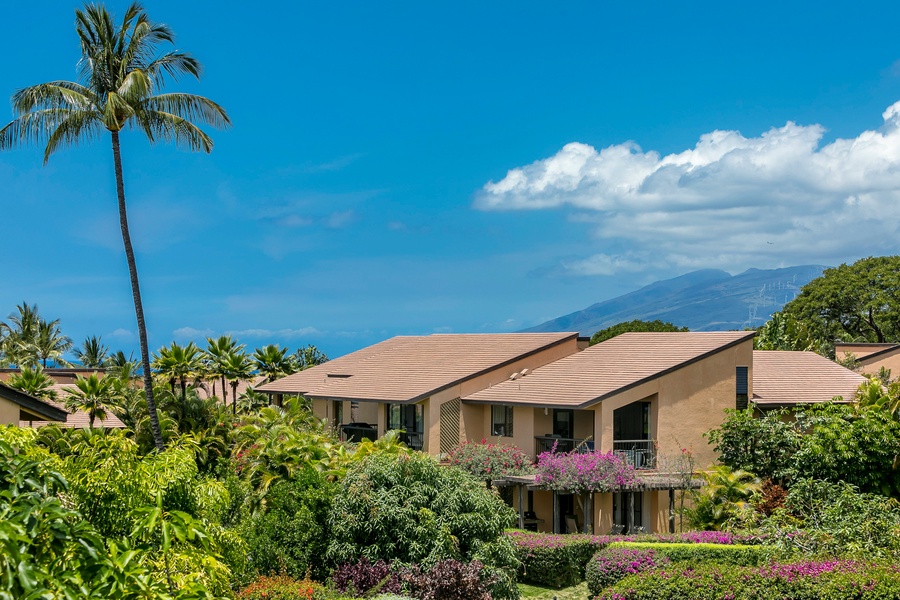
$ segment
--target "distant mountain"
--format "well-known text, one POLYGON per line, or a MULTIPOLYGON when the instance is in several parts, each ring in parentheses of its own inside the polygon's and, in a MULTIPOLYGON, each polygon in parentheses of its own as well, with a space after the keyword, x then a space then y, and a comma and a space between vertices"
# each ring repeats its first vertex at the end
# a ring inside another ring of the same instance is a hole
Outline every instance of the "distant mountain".
POLYGON ((532 332, 578 331, 583 335, 590 335, 597 331, 625 321, 658 319, 697 331, 712 331, 742 329, 761 325, 797 295, 802 286, 821 275, 826 267, 819 265, 805 265, 771 270, 751 269, 734 276, 722 270, 699 270, 671 279, 656 282, 635 291, 594 305, 525 330, 532 332))

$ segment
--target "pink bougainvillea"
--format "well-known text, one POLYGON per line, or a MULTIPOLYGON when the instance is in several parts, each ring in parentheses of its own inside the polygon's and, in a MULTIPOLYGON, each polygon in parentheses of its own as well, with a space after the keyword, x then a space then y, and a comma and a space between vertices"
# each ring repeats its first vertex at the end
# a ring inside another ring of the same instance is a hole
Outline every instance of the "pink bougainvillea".
POLYGON ((580 452, 576 450, 568 453, 546 452, 538 456, 536 483, 547 489, 577 493, 584 492, 605 492, 618 488, 638 485, 640 481, 633 466, 627 465, 623 458, 611 452, 603 453, 597 451, 587 452, 580 452))

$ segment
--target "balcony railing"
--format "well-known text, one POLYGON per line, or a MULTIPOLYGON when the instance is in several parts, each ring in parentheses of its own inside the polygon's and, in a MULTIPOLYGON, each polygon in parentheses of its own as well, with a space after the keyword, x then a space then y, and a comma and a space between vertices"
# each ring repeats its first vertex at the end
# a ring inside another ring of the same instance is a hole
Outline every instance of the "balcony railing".
POLYGON ((627 463, 637 469, 656 469, 656 444, 655 440, 613 440, 613 452, 623 457, 627 463))
POLYGON ((544 452, 548 452, 553 451, 555 444, 556 448, 555 451, 560 453, 569 452, 577 448, 581 451, 587 452, 593 450, 593 441, 589 440, 573 438, 565 438, 551 435, 549 436, 535 436, 535 457, 544 452))
MULTIPOLYGON (((366 438, 373 441, 379 438, 376 425, 365 423, 348 423, 339 426, 342 441, 359 442, 366 438)), ((424 443, 424 434, 421 432, 408 432, 401 431, 399 435, 399 439, 410 448, 414 450, 422 450, 424 443)))

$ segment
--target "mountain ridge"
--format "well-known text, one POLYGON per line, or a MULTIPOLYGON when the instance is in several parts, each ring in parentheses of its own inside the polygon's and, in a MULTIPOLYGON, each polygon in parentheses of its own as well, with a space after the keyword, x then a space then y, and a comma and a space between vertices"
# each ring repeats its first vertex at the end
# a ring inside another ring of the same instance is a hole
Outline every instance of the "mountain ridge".
POLYGON ((656 281, 636 290, 545 322, 521 331, 530 332, 578 331, 583 335, 590 335, 599 330, 626 321, 659 319, 695 331, 717 331, 757 327, 796 296, 802 286, 821 275, 827 267, 822 265, 800 265, 775 269, 750 268, 736 275, 717 269, 700 269, 669 279, 656 281))

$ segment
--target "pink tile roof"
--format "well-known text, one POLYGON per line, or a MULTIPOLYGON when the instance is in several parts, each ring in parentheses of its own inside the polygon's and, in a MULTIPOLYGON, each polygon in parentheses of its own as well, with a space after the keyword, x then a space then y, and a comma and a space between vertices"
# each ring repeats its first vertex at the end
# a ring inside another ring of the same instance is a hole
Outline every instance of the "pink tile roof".
POLYGON ((823 402, 841 395, 846 402, 854 398, 857 388, 866 378, 826 358, 812 352, 766 351, 753 351, 753 401, 761 406, 776 406, 823 402))
POLYGON ((462 398, 464 402, 531 405, 552 407, 585 408, 604 399, 683 367, 695 361, 753 338, 754 332, 669 332, 663 333, 626 333, 539 368, 521 378, 506 381, 462 398))
POLYGON ((446 388, 547 348, 570 341, 574 352, 577 333, 510 333, 506 334, 437 334, 425 336, 398 336, 306 370, 258 387, 258 392, 300 394, 313 398, 330 398, 350 400, 398 402, 416 402, 446 388))

